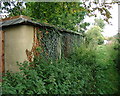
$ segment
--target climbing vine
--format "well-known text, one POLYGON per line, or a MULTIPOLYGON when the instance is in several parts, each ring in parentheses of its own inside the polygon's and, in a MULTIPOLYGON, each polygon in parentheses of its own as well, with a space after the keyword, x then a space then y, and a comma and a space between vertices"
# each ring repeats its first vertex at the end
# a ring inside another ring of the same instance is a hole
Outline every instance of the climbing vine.
POLYGON ((49 27, 41 26, 43 27, 39 27, 35 28, 34 36, 33 40, 34 39, 33 47, 32 47, 31 51, 30 51, 26 49, 26 53, 27 55, 28 61, 32 62, 32 61, 34 57, 35 56, 39 56, 37 55, 43 56, 50 59, 58 59, 62 57, 60 56, 66 56, 66 57, 72 52, 73 52, 75 47, 80 45, 82 41, 81 42, 82 38, 82 36, 77 34, 64 31, 61 32, 61 31, 55 28, 51 27, 47 28, 49 27))

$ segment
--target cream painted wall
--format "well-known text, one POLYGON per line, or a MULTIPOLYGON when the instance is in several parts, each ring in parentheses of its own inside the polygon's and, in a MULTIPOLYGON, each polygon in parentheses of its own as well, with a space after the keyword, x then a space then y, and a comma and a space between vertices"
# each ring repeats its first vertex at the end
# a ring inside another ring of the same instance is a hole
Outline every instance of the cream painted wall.
POLYGON ((5 31, 5 48, 4 46, 5 50, 5 71, 7 71, 7 70, 15 72, 19 70, 18 65, 17 67, 16 61, 21 62, 22 62, 27 59, 26 53, 25 51, 26 49, 31 50, 33 42, 33 38, 34 34, 33 26, 27 25, 18 25, 11 27, 7 28, 3 31, 5 31))

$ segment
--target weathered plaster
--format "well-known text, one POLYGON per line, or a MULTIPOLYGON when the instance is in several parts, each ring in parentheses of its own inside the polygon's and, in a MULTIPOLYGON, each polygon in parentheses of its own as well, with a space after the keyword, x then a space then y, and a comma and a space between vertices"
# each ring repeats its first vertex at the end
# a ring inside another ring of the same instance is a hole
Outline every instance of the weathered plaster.
POLYGON ((27 59, 27 57, 25 51, 27 49, 31 50, 33 42, 34 33, 33 26, 25 25, 14 25, 16 26, 9 27, 5 29, 4 28, 5 34, 5 44, 4 46, 5 50, 4 48, 5 52, 5 71, 7 71, 7 70, 15 72, 19 70, 19 69, 16 62, 19 61, 17 62, 22 62, 27 59))

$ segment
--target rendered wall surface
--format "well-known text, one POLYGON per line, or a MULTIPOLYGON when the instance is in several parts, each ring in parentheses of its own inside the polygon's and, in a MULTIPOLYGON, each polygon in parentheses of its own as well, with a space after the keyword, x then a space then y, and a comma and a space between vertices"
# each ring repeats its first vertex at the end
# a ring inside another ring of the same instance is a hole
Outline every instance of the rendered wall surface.
POLYGON ((34 32, 34 27, 29 25, 17 25, 15 26, 9 27, 5 29, 4 28, 5 34, 5 43, 4 47, 5 49, 4 48, 5 52, 5 71, 7 71, 7 70, 15 72, 19 70, 19 69, 16 63, 18 60, 18 62, 22 62, 27 59, 26 53, 25 51, 26 49, 31 50, 33 42, 34 32))

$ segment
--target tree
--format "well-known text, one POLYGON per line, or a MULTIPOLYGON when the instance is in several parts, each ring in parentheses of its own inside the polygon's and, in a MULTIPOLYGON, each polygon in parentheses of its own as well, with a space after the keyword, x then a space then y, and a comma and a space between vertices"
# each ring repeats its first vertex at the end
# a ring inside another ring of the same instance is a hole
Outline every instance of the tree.
POLYGON ((7 15, 5 15, 6 17, 10 16, 14 16, 23 14, 23 10, 25 9, 23 6, 24 2, 15 2, 17 1, 9 2, 3 2, 1 1, 0 3, 2 11, 1 9, 0 11, 0 15, 5 14, 7 15))
POLYGON ((97 17, 97 15, 96 11, 98 11, 101 15, 101 17, 102 15, 104 19, 107 23, 111 23, 109 21, 110 18, 112 18, 111 13, 110 14, 109 9, 113 8, 112 7, 112 4, 115 4, 119 2, 118 0, 110 0, 112 1, 108 0, 83 0, 82 2, 84 6, 88 13, 86 14, 89 16, 93 16, 97 17))
POLYGON ((104 20, 103 21, 100 17, 100 19, 96 19, 93 21, 95 21, 94 25, 98 26, 102 29, 104 29, 105 25, 104 20))
MULTIPOLYGON (((20 6, 21 2, 18 6, 18 3, 16 2, 10 3, 3 2, 4 6, 8 6, 7 7, 3 7, 3 9, 8 10, 10 16, 20 15, 20 14, 32 17, 33 19, 38 21, 38 18, 40 22, 44 22, 60 27, 76 31, 78 30, 75 26, 75 25, 79 25, 80 22, 84 19, 87 12, 85 8, 83 6, 82 8, 82 3, 80 2, 81 3, 75 2, 27 2, 25 3, 26 7, 27 8, 21 8, 20 6), (14 3, 14 8, 7 8, 12 5, 13 7, 13 3, 14 3), (22 11, 18 13, 15 11, 20 10, 22 11), (19 7, 16 7, 17 6, 19 7)), ((89 25, 86 21, 80 31, 84 32, 82 30, 82 28, 84 29, 89 25)))
POLYGON ((3 2, 2 6, 2 10, 3 9, 1 13, 4 13, 5 10, 8 14, 9 12, 9 16, 24 15, 26 15, 34 18, 35 19, 40 19, 40 22, 46 22, 57 26, 60 27, 68 29, 77 31, 78 29, 76 26, 75 28, 76 24, 79 28, 80 25, 80 32, 84 32, 86 28, 86 27, 90 24, 86 22, 81 24, 79 23, 82 22, 86 15, 91 16, 96 16, 96 14, 94 14, 94 11, 98 10, 101 14, 102 15, 104 16, 104 19, 107 23, 108 21, 108 19, 111 18, 111 15, 108 9, 112 8, 111 7, 111 3, 112 4, 116 2, 106 3, 105 1, 101 3, 97 1, 100 1, 98 0, 94 0, 96 1, 92 2, 88 0, 81 0, 81 2, 79 2, 76 0, 77 2, 48 2, 19 2, 15 1, 11 2, 3 2), (97 6, 94 7, 92 6, 93 4, 97 6), (23 7, 24 3, 26 6, 23 7))
MULTIPOLYGON (((36 19, 40 19, 41 22, 46 22, 56 26, 72 30, 75 30, 76 32, 77 28, 76 30, 75 25, 80 23, 85 17, 86 13, 86 10, 80 5, 83 3, 71 2, 48 2, 50 3, 46 2, 30 2, 26 3, 26 8, 30 15, 32 17, 36 19)), ((87 27, 87 22, 86 25, 87 27)))
POLYGON ((104 31, 103 30, 105 26, 104 20, 100 18, 101 19, 94 19, 94 26, 85 33, 86 35, 86 42, 89 44, 93 43, 92 44, 92 45, 96 45, 96 44, 100 45, 104 43, 104 36, 100 33, 104 31))
POLYGON ((86 43, 89 44, 96 45, 100 45, 104 43, 104 38, 102 34, 101 33, 102 31, 100 27, 98 26, 94 26, 84 34, 86 34, 86 43))

